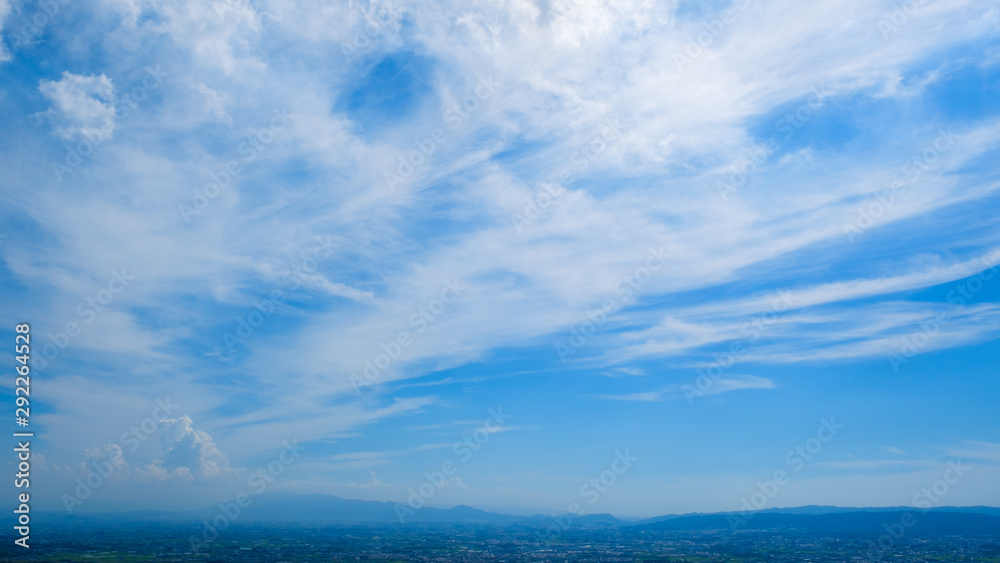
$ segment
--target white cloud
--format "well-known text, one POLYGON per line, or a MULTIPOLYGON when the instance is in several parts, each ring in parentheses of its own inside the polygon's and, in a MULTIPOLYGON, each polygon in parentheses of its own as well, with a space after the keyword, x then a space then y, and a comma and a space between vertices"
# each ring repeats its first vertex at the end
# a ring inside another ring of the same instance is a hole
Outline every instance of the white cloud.
POLYGON ((393 488, 393 485, 383 482, 378 479, 374 470, 368 469, 369 481, 361 484, 352 484, 348 486, 354 486, 363 489, 370 489, 393 488))
POLYGON ((965 440, 963 445, 959 447, 953 447, 948 451, 948 455, 965 459, 966 458, 983 462, 989 465, 1000 465, 1000 443, 996 443, 983 441, 965 440))
POLYGON ((11 5, 9 0, 0 0, 0 62, 5 62, 11 60, 12 57, 3 40, 3 27, 5 22, 11 11, 11 5))
POLYGON ((124 457, 124 453, 118 444, 109 444, 103 447, 87 448, 84 452, 84 460, 80 463, 78 468, 81 475, 85 475, 94 472, 101 474, 103 478, 121 479, 127 475, 129 466, 124 457))
POLYGON ((657 402, 680 399, 692 393, 699 397, 746 389, 772 389, 776 387, 775 383, 768 378, 750 375, 730 374, 726 376, 711 380, 711 384, 700 387, 693 385, 689 388, 674 386, 668 386, 658 391, 648 391, 617 395, 592 395, 593 398, 618 401, 657 402))
POLYGON ((641 392, 619 395, 594 395, 593 397, 598 399, 624 401, 649 402, 658 402, 664 400, 664 394, 657 391, 651 391, 647 392, 641 392))
POLYGON ((115 128, 115 91, 111 80, 103 74, 96 76, 83 76, 64 71, 60 80, 56 81, 41 80, 38 91, 54 105, 44 114, 50 119, 57 134, 66 139, 75 139, 82 136, 96 145, 111 137, 115 128))
POLYGON ((196 90, 204 97, 203 108, 221 122, 232 125, 232 119, 226 111, 226 103, 219 92, 209 87, 202 83, 196 84, 196 90))
POLYGON ((772 389, 777 386, 769 379, 763 377, 747 375, 748 376, 723 378, 718 379, 708 390, 703 393, 706 395, 712 395, 725 392, 746 389, 772 389))
MULTIPOLYGON (((71 473, 81 476, 96 472, 101 474, 102 479, 123 480, 133 480, 138 482, 157 481, 231 480, 242 474, 242 470, 230 467, 227 456, 221 452, 208 433, 194 429, 192 420, 186 415, 176 419, 163 419, 158 422, 155 431, 159 438, 161 449, 157 457, 148 463, 126 460, 122 447, 118 443, 85 449, 83 461, 79 462, 76 470, 71 473)), ((141 455, 140 451, 129 455, 135 457, 141 455)), ((55 470, 60 473, 58 465, 54 465, 55 470)), ((140 434, 144 442, 147 436, 140 434)))
POLYGON ((159 480, 175 478, 188 479, 200 479, 238 476, 239 471, 229 466, 227 456, 221 452, 208 433, 194 429, 192 420, 187 415, 176 419, 166 419, 159 422, 159 434, 164 456, 139 470, 146 477, 159 480))

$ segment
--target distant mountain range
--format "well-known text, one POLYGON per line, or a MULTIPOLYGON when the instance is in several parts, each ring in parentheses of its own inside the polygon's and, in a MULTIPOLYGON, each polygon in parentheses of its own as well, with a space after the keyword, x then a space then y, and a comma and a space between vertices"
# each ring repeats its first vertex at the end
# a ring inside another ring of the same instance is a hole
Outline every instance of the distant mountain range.
MULTIPOLYGON (((416 511, 393 502, 355 500, 319 494, 265 493, 250 497, 250 504, 240 508, 238 516, 229 508, 229 517, 242 524, 271 522, 280 523, 400 524, 400 514, 406 524, 450 523, 465 524, 518 525, 545 527, 562 525, 583 528, 618 528, 640 532, 646 530, 673 531, 747 530, 767 530, 804 533, 881 534, 898 524, 912 534, 1000 534, 1000 507, 938 507, 927 510, 902 507, 858 508, 822 506, 771 509, 750 513, 697 513, 661 516, 639 521, 626 521, 608 514, 519 516, 487 511, 462 505, 451 508, 424 507, 416 511)), ((57 512, 41 513, 39 517, 52 523, 145 522, 177 523, 211 521, 224 512, 216 505, 198 510, 181 512, 145 511, 73 515, 57 512)))
POLYGON ((732 515, 721 514, 678 517, 632 527, 643 529, 665 531, 721 530, 732 529, 762 531, 768 530, 812 534, 824 533, 840 535, 863 534, 881 535, 887 533, 923 535, 1000 534, 1000 517, 986 514, 940 510, 930 511, 896 510, 869 512, 852 509, 852 511, 821 514, 781 513, 776 512, 742 515, 740 519, 732 519, 732 515))
MULTIPOLYGON (((811 505, 788 508, 772 508, 754 512, 755 515, 779 514, 798 515, 825 515, 843 513, 900 513, 911 512, 917 514, 932 512, 962 513, 971 514, 981 514, 1000 518, 1000 507, 979 506, 965 507, 951 507, 947 506, 924 509, 903 506, 893 507, 846 507, 811 505)), ((714 516, 741 515, 745 517, 747 513, 735 512, 705 513, 691 513, 659 516, 635 522, 638 525, 646 525, 667 520, 683 518, 693 518, 707 516, 714 516)))

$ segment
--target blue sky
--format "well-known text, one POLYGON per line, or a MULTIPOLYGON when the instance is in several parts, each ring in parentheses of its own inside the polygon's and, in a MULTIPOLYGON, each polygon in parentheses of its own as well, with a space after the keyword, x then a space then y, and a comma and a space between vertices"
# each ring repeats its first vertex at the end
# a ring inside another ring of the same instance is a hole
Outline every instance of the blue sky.
POLYGON ((585 512, 633 516, 736 509, 779 469, 799 468, 766 505, 908 506, 954 462, 971 467, 936 505, 1000 504, 1000 383, 1000 234, 1000 8, 988 1, 885 2, 667 1, 350 2, 103 0, 80 4, 0 0, 0 159, 4 163, 0 275, 4 320, 32 323, 35 507, 84 511, 201 507, 248 491, 251 473, 277 460, 287 440, 305 449, 266 489, 402 502, 447 461, 458 471, 425 502, 556 513, 582 498, 585 512), (591 504, 582 487, 611 467, 618 452, 638 458, 591 504), (75 490, 89 477, 98 486, 83 500, 75 490), (789 451, 821 444, 806 462, 789 451))

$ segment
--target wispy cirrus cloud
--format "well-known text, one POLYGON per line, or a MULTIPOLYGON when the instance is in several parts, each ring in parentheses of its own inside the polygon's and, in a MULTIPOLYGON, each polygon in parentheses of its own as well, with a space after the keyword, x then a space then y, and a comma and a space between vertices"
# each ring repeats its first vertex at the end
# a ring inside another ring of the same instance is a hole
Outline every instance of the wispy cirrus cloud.
MULTIPOLYGON (((5 115, 39 115, 36 124, 13 119, 0 153, 11 174, 2 188, 10 234, 1 246, 5 298, 14 317, 35 319, 42 354, 51 345, 52 412, 41 417, 53 430, 52 464, 76 463, 75 442, 97 447, 134 422, 112 406, 164 391, 193 398, 189 414, 233 467, 249 467, 290 435, 316 445, 318 463, 302 462, 303 483, 317 483, 325 468, 345 471, 344 483, 367 483, 370 462, 388 482, 401 482, 400 456, 338 457, 419 447, 414 435, 458 429, 498 397, 524 406, 528 419, 504 459, 534 459, 530 430, 547 427, 577 438, 591 418, 595 400, 609 413, 683 397, 682 387, 738 342, 742 366, 720 376, 706 394, 765 388, 771 397, 812 387, 787 385, 787 366, 866 365, 871 382, 886 376, 884 357, 935 314, 949 314, 922 352, 946 354, 986 345, 997 336, 996 295, 988 286, 959 307, 941 289, 982 271, 982 257, 996 252, 998 110, 987 93, 996 91, 997 6, 986 0, 942 1, 927 5, 888 38, 878 25, 894 8, 891 2, 732 2, 737 17, 719 28, 722 7, 667 3, 443 2, 432 8, 413 2, 197 2, 156 0, 80 6, 45 31, 52 55, 23 48, 36 72, 22 72, 3 59, 5 115), (51 171, 66 155, 66 142, 103 133, 100 154, 84 158, 64 184, 51 171), (225 184, 189 224, 177 211, 213 182, 225 184), (128 98, 150 64, 164 68, 164 82, 142 100, 128 98), (109 272, 124 265, 138 279, 103 304, 109 272), (378 360, 380 377, 359 396, 350 379, 378 360), (585 337, 573 359, 561 365, 554 344, 585 337), (329 259, 309 261, 317 236, 337 241, 329 259), (649 249, 664 249, 663 268, 642 272, 649 249), (456 278, 467 288, 452 302, 442 301, 442 290, 456 278), (852 239, 844 230, 874 210, 870 226, 852 239), (392 190, 385 179, 406 165, 414 169, 392 190), (276 109, 291 117, 282 130, 268 129, 276 109), (520 233, 512 218, 528 209, 535 218, 520 233), (101 44, 100 57, 78 52, 79 43, 101 44), (536 410, 538 397, 573 397, 536 410), (230 351, 223 335, 239 332, 242 344, 230 351), (709 44, 692 49, 705 29, 716 29, 709 44), (103 399, 86 390, 96 385, 117 390, 103 399), (944 130, 950 146, 927 154, 944 130), (504 394, 504 382, 524 387, 516 396, 504 394), (719 183, 741 184, 721 198, 719 183), (70 322, 82 334, 62 337, 70 322), (128 99, 129 119, 115 112, 128 99)), ((16 15, 0 0, 3 38, 16 15)))

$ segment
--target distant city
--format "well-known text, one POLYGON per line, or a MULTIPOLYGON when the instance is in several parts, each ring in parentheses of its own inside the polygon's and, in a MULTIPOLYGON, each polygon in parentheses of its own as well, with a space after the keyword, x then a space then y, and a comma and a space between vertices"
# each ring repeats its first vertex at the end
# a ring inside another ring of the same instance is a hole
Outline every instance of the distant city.
POLYGON ((1000 561, 1000 507, 942 507, 933 509, 881 508, 863 509, 813 506, 746 513, 670 515, 630 522, 605 514, 512 516, 461 506, 448 509, 425 507, 411 523, 393 522, 393 503, 348 500, 324 495, 267 494, 237 517, 220 516, 219 506, 191 512, 131 512, 69 516, 64 513, 40 513, 35 528, 38 538, 29 553, 4 546, 4 561, 154 562, 431 561, 509 562, 523 561, 762 562, 1000 561))

